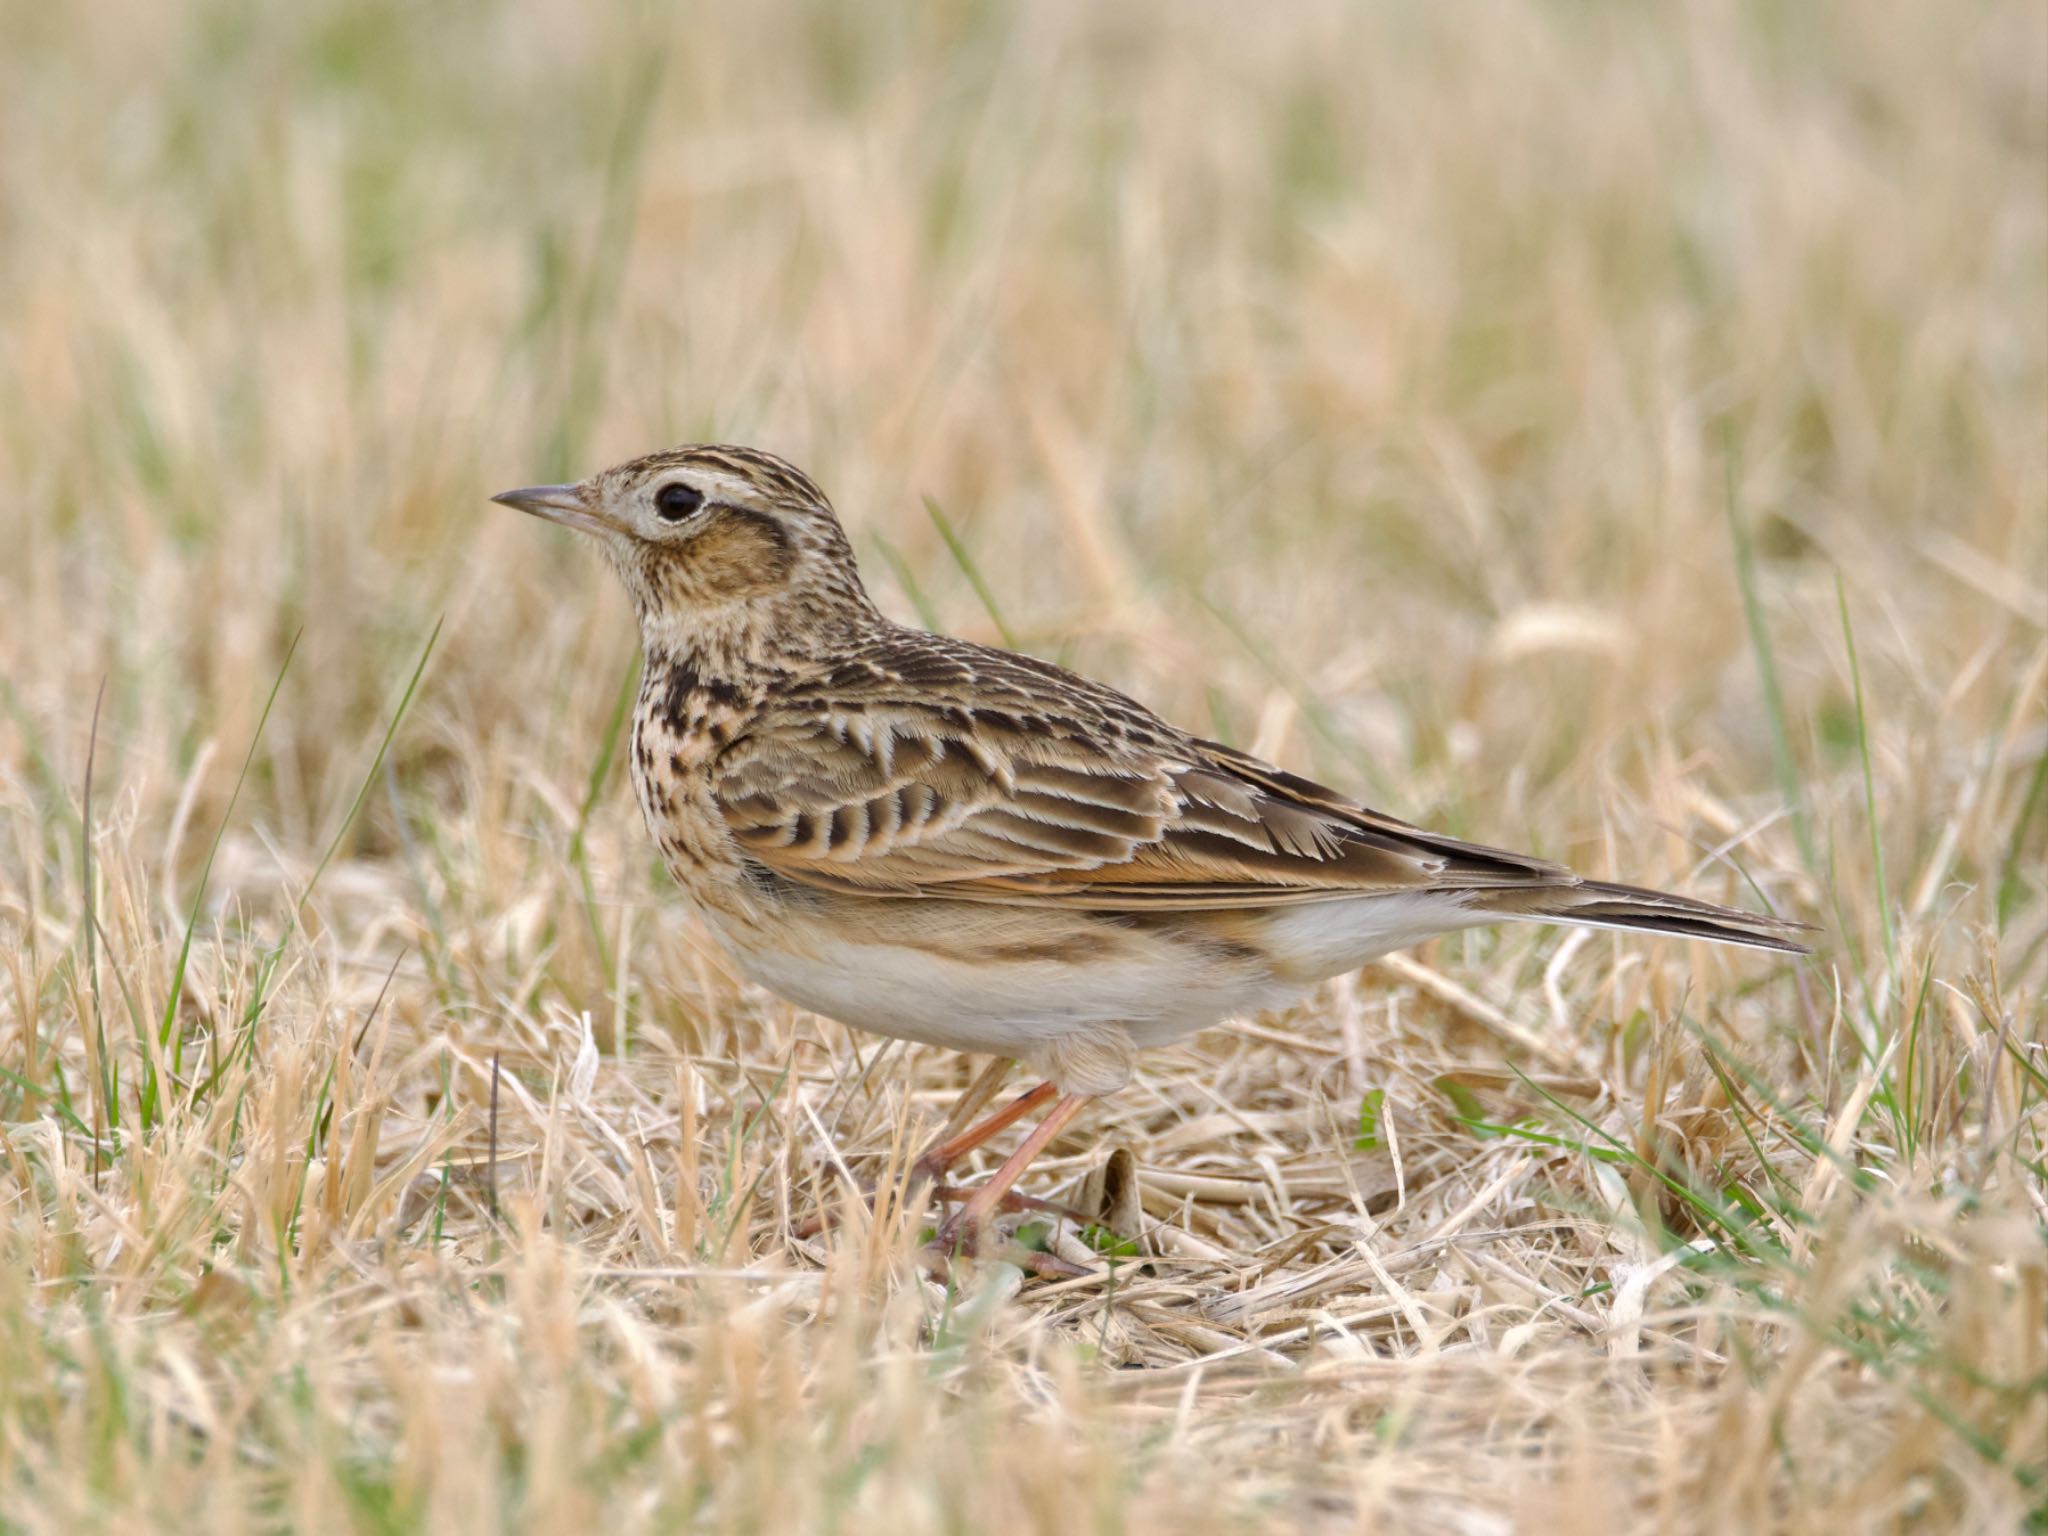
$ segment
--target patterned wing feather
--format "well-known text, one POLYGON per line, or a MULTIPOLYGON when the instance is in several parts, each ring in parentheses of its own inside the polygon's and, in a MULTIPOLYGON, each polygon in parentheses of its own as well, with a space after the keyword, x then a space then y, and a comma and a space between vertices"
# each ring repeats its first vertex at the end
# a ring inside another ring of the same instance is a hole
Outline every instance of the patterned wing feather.
POLYGON ((730 830, 750 858, 798 884, 865 893, 1136 910, 1283 904, 1377 891, 1522 889, 1568 884, 1576 878, 1553 864, 1420 831, 1242 753, 1187 737, 1123 696, 1031 659, 919 634, 906 654, 857 657, 808 689, 789 689, 720 755, 714 794, 730 830))

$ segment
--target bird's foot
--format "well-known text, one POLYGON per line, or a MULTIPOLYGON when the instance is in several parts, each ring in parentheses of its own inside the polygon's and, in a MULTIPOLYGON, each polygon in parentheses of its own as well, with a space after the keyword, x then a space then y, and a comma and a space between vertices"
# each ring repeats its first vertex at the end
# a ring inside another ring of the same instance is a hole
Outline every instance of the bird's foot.
POLYGON ((933 1239, 922 1246, 918 1254, 919 1261, 927 1272, 940 1279, 949 1278, 961 1259, 994 1259, 1010 1263, 1038 1278, 1048 1280, 1086 1278, 1096 1271, 1074 1263, 1054 1253, 1011 1240, 998 1244, 984 1244, 976 1234, 950 1232, 953 1224, 949 1221, 933 1239))
MULTIPOLYGON (((1039 1213, 1082 1224, 1087 1220, 1083 1213, 1057 1203, 1011 1190, 1003 1193, 991 1209, 1006 1214, 1039 1213)), ((815 1239, 836 1220, 833 1207, 826 1203, 796 1227, 793 1235, 803 1240, 815 1239)), ((965 1204, 979 1192, 976 1187, 934 1183, 926 1191, 926 1196, 948 1204, 965 1204)), ((872 1210, 880 1192, 875 1186, 862 1186, 859 1191, 861 1200, 872 1210)), ((914 1189, 924 1181, 914 1178, 906 1189, 914 1189)))

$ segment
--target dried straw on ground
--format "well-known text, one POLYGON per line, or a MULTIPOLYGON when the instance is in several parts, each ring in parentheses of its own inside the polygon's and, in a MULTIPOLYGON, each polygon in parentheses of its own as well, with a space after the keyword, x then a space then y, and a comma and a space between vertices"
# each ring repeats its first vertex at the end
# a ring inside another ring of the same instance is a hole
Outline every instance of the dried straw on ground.
POLYGON ((1747 8, 1046 6, 888 20, 864 6, 668 17, 534 2, 503 7, 14 8, 0 22, 0 1530, 1165 1530, 2013 1530, 2048 1497, 2048 767, 2048 22, 2036 5, 1747 8), (741 988, 656 874, 612 750, 634 637, 597 562, 480 497, 708 435, 785 451, 832 490, 891 609, 1075 662, 1174 715, 1455 832, 1824 924, 1813 963, 1523 927, 1433 946, 1166 1054, 1053 1148, 1034 1186, 1090 1208, 1103 1279, 1025 1286, 995 1265, 951 1293, 907 1263, 924 1215, 850 1194, 898 1176, 975 1063, 858 1037, 741 988))

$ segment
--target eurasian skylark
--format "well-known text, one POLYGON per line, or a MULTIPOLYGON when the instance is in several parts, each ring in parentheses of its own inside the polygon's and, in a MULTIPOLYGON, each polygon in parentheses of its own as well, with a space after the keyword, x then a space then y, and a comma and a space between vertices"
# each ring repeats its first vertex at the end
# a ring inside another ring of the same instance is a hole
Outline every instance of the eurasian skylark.
POLYGON ((1642 930, 1798 953, 1797 924, 1645 889, 1585 879, 1556 864, 1418 829, 1255 757, 1182 731, 1118 692, 1046 662, 903 626, 885 617, 865 593, 849 543, 823 492, 794 466, 759 450, 707 444, 649 455, 572 484, 506 491, 495 500, 593 535, 632 596, 645 646, 630 765, 639 803, 670 870, 750 978, 790 1001, 864 1030, 1002 1058, 971 1088, 921 1169, 932 1177, 996 1132, 1053 1099, 1051 1111, 940 1233, 940 1246, 973 1241, 1028 1163, 1093 1097, 1123 1086, 1138 1052, 1231 1017, 1289 1002, 1325 979, 1436 935, 1510 919, 1642 930), (1045 1081, 970 1129, 1014 1057, 1045 1081))

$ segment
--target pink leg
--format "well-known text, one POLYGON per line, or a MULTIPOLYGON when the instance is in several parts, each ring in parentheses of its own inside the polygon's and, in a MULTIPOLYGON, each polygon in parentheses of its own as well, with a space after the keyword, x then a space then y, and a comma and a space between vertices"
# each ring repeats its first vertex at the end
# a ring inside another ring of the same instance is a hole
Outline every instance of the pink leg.
POLYGON ((938 1134, 937 1142, 942 1143, 955 1137, 974 1122, 975 1118, 993 1096, 1015 1063, 1013 1058, 995 1058, 968 1086, 954 1102, 945 1124, 938 1134))
MULTIPOLYGON (((1000 1166, 988 1182, 967 1201, 942 1227, 932 1245, 944 1253, 963 1248, 971 1252, 990 1216, 994 1214, 1025 1169, 1086 1105, 1089 1096, 1070 1094, 1063 1097, 1015 1151, 1000 1166)), ((1022 1115, 1021 1100, 1010 1107, 1022 1115)), ((1041 1090, 1050 1093, 1051 1085, 1046 1083, 1041 1090)))
MULTIPOLYGON (((945 1174, 953 1164, 1025 1116, 1056 1093, 1050 1081, 1031 1089, 985 1120, 965 1130, 958 1129, 986 1103, 1012 1064, 1009 1059, 999 1059, 983 1072, 963 1093, 951 1114, 941 1139, 925 1151, 912 1166, 912 1180, 930 1183, 941 1200, 968 1199, 970 1194, 943 1183, 945 1174)), ((825 1211, 821 1210, 797 1226, 795 1235, 806 1240, 823 1231, 830 1220, 825 1211)), ((1004 1208, 1026 1208, 1021 1204, 1004 1208)), ((863 1191, 871 1198, 874 1190, 863 1191)))
MULTIPOLYGON (((918 1159, 913 1172, 936 1183, 954 1163, 1031 1112, 1056 1094, 1052 1082, 1044 1082, 1014 1099, 1002 1109, 971 1128, 957 1133, 935 1144, 918 1159)), ((971 1096, 979 1086, 979 1082, 967 1091, 971 1096)), ((963 1118, 956 1109, 956 1118, 963 1118)))

